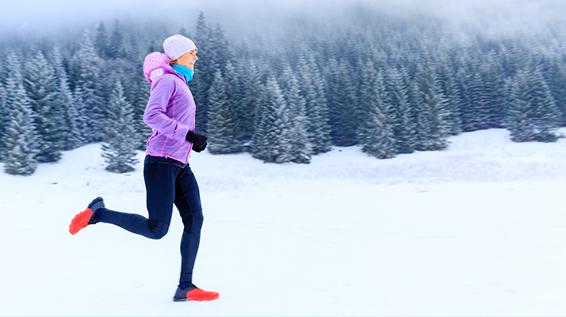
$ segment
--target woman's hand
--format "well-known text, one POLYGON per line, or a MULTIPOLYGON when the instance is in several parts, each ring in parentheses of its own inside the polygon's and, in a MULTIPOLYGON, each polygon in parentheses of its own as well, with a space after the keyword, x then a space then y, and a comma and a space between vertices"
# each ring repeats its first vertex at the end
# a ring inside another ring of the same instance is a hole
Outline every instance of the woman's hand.
POLYGON ((207 138, 205 135, 195 131, 188 131, 186 138, 187 141, 193 143, 193 148, 196 152, 200 152, 206 148, 207 144, 207 138))
POLYGON ((202 146, 198 146, 195 144, 193 144, 193 148, 192 149, 197 152, 201 152, 202 151, 206 148, 207 144, 207 142, 205 142, 202 146))

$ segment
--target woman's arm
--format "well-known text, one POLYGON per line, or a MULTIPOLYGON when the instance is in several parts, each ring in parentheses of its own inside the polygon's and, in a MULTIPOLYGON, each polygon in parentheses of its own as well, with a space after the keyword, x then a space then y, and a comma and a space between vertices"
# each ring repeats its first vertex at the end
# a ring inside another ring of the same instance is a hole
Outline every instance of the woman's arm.
POLYGON ((182 124, 176 120, 166 115, 166 108, 175 90, 175 79, 171 76, 164 76, 159 79, 150 95, 144 114, 143 119, 146 124, 160 133, 175 139, 180 139, 184 140, 190 127, 182 124))

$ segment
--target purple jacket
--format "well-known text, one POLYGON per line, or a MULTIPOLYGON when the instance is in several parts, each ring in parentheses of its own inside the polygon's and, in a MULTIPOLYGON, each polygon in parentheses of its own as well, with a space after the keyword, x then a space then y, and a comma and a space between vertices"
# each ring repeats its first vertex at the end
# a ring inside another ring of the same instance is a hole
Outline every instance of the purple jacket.
POLYGON ((185 139, 187 132, 195 129, 195 117, 196 107, 193 96, 183 77, 179 76, 168 63, 169 59, 164 53, 155 52, 145 56, 143 68, 145 77, 151 86, 149 99, 144 113, 143 120, 153 131, 152 135, 148 138, 146 154, 156 156, 174 159, 185 164, 189 160, 192 144, 185 139))

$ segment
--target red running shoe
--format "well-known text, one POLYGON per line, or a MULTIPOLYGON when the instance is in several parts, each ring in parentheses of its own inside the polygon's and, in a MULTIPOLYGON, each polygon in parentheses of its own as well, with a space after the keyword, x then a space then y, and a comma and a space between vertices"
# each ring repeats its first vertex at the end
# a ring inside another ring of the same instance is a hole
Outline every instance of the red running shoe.
POLYGON ((69 232, 74 235, 87 226, 93 215, 96 210, 100 208, 105 208, 104 203, 102 197, 97 197, 91 202, 85 210, 77 214, 72 220, 69 226, 69 232))
POLYGON ((183 291, 182 289, 178 288, 172 301, 210 301, 215 300, 219 298, 219 292, 207 291, 203 290, 195 286, 183 291))

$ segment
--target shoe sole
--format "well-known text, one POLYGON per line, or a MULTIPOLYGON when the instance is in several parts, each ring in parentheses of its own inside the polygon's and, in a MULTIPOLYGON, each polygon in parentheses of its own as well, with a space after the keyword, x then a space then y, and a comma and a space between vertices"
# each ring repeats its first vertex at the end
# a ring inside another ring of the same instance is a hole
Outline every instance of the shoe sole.
POLYGON ((213 301, 218 299, 220 297, 218 296, 212 299, 197 299, 179 298, 173 298, 173 301, 176 302, 196 301, 213 301))

